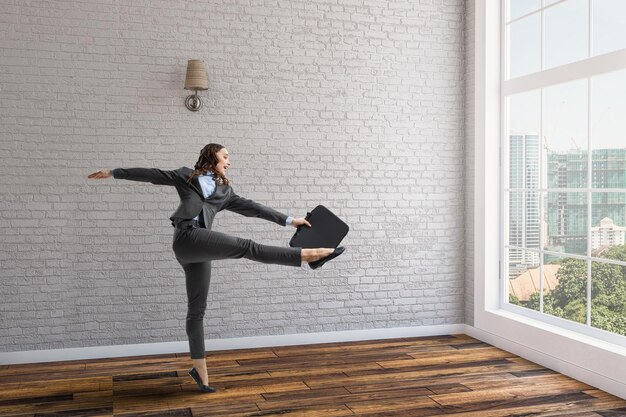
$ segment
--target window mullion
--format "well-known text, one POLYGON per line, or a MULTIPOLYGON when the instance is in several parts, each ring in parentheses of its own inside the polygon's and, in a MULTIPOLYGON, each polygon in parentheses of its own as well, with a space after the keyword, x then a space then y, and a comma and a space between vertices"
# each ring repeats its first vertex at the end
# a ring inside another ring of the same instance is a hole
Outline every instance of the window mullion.
MULTIPOLYGON (((506 200, 506 192, 500 191, 500 216, 501 221, 500 234, 498 274, 499 274, 499 294, 498 307, 500 308, 509 301, 510 296, 508 293, 509 257, 509 253, 504 247, 509 228, 509 218, 506 200)), ((507 118, 508 110, 508 106, 502 94, 502 87, 500 90, 500 138, 499 142, 500 170, 500 177, 504 187, 501 186, 501 190, 507 186, 505 170, 508 171, 508 158, 504 154, 508 146, 504 139, 507 137, 508 123, 507 118)), ((509 44, 509 27, 505 24, 508 13, 508 6, 505 0, 500 17, 500 43, 501 47, 500 62, 500 85, 502 86, 503 79, 508 78, 509 70, 508 56, 509 44)))
POLYGON ((592 32, 593 34, 593 17, 592 0, 588 0, 587 8, 588 6, 587 12, 588 10, 587 16, 589 20, 587 24, 587 28, 589 28, 588 32, 587 33, 587 57, 591 58, 591 51, 593 51, 593 49, 591 43, 593 39, 592 32))
MULTIPOLYGON (((543 234, 543 191, 537 191, 539 194, 539 312, 543 313, 543 249, 545 246, 543 242, 544 237, 543 234)), ((547 188, 548 184, 543 184, 543 105, 543 88, 539 92, 539 188, 547 188)), ((543 9, 541 12, 542 20, 543 22, 543 9)), ((541 65, 543 65, 543 52, 542 57, 541 65)), ((543 45, 543 40, 541 42, 543 45)))
MULTIPOLYGON (((586 312, 586 324, 591 327, 592 289, 592 269, 591 252, 592 238, 591 234, 592 222, 592 198, 593 194, 592 189, 593 185, 592 180, 592 164, 593 160, 592 156, 593 152, 592 137, 592 107, 593 103, 592 98, 592 78, 588 76, 587 80, 588 108, 588 138, 587 161, 587 188, 586 192, 587 198, 587 256, 589 257, 586 262, 587 266, 587 286, 586 291, 587 295, 586 312)), ((589 26, 588 37, 589 35, 589 56, 591 56, 591 26, 589 26)), ((589 0, 589 25, 591 25, 591 0, 589 0)))
MULTIPOLYGON (((543 7, 540 12, 538 12, 542 14, 539 16, 539 70, 543 71, 543 63, 544 59, 543 54, 543 44, 545 43, 545 39, 543 39, 544 34, 545 32, 543 29, 544 22, 543 11, 543 7)), ((542 4, 543 6, 543 2, 542 0, 542 4)))

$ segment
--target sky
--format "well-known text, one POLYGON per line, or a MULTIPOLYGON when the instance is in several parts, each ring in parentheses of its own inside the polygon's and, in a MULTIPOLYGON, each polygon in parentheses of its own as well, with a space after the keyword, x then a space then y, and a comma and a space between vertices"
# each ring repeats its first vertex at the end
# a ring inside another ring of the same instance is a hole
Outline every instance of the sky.
MULTIPOLYGON (((588 106, 591 105, 591 129, 592 149, 617 148, 626 148, 626 69, 602 74, 591 78, 591 97, 588 97, 587 78, 545 88, 543 92, 543 134, 551 150, 586 149, 588 141, 588 106)), ((545 5, 554 5, 544 10, 544 70, 583 59, 589 58, 589 3, 592 9, 591 57, 621 49, 626 47, 626 0, 544 0, 545 5)), ((510 79, 541 70, 541 14, 538 10, 541 6, 541 0, 507 0, 509 15, 506 21, 537 11, 526 17, 507 25, 509 37, 509 57, 510 79)), ((540 97, 539 90, 509 96, 509 119, 510 133, 539 133, 540 113, 540 97)))

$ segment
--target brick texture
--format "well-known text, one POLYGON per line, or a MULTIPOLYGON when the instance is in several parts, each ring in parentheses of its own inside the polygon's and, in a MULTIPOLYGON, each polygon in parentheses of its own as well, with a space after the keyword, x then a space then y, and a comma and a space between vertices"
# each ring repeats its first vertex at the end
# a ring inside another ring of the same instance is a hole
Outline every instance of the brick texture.
MULTIPOLYGON (((375 0, 241 1, 171 0, 140 2, 125 0, 54 1, 4 0, 0 9, 0 158, 0 263, 0 352, 187 340, 184 328, 186 305, 184 274, 171 249, 172 229, 168 217, 179 204, 175 188, 114 179, 90 180, 87 175, 100 168, 193 166, 202 147, 211 141, 226 145, 232 158, 228 175, 237 193, 298 218, 320 203, 334 211, 350 225, 345 254, 318 270, 255 263, 246 259, 214 261, 204 330, 208 339, 249 336, 463 323, 470 299, 464 292, 470 264, 466 262, 467 180, 470 167, 465 164, 466 125, 466 51, 465 2, 461 0, 382 1, 375 0), (184 108, 184 78, 187 59, 205 59, 209 81, 202 110, 196 114, 184 108)), ((213 229, 268 244, 286 246, 295 229, 224 211, 217 216, 213 229)))

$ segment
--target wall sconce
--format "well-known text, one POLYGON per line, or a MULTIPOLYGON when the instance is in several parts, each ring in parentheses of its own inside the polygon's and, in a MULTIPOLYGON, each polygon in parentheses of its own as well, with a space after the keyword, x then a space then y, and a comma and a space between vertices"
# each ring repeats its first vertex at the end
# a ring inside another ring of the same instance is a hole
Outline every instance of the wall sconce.
POLYGON ((184 89, 191 90, 195 90, 194 94, 188 96, 185 101, 185 104, 188 109, 192 111, 198 111, 202 106, 202 102, 200 96, 196 95, 198 90, 208 90, 208 81, 204 64, 204 62, 200 60, 188 60, 184 89))

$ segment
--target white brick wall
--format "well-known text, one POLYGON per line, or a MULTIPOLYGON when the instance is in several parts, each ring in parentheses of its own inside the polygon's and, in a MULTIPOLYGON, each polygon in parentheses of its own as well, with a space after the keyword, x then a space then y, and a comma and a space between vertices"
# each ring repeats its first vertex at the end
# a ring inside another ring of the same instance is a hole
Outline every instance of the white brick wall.
MULTIPOLYGON (((350 225, 345 254, 316 271, 256 263, 245 259, 214 261, 205 325, 207 339, 245 336, 460 323, 465 320, 465 191, 468 168, 465 163, 465 4, 462 0, 396 1, 362 0, 262 1, 153 1, 140 4, 127 0, 54 1, 50 2, 7 0, 0 7, 0 118, 1 134, 0 219, 0 352, 186 340, 184 325, 186 306, 184 275, 171 250, 172 230, 168 218, 179 202, 174 188, 121 180, 89 180, 86 175, 100 168, 143 166, 171 169, 195 164, 199 150, 210 141, 227 146, 233 163, 229 174, 238 193, 298 218, 318 204, 327 205, 350 225), (206 60, 210 85, 203 110, 196 114, 185 109, 183 83, 187 59, 206 60)), ((269 244, 286 245, 295 229, 222 211, 213 229, 269 244)))

